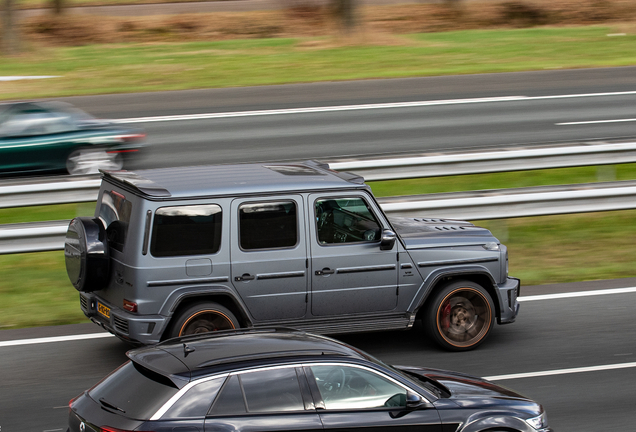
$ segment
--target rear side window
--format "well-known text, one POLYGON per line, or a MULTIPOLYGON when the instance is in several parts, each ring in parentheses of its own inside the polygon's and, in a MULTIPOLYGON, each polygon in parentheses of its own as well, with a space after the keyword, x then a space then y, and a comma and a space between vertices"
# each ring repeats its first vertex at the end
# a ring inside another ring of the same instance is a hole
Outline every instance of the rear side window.
POLYGON ((129 361, 104 379, 89 391, 89 396, 109 411, 134 419, 147 420, 153 415, 173 396, 178 392, 178 388, 167 378, 129 361))
POLYGON ((183 395, 162 417, 163 419, 172 418, 200 418, 205 417, 213 401, 226 378, 225 376, 203 382, 194 386, 183 395))
POLYGON ((121 252, 125 244, 127 233, 132 211, 132 203, 126 199, 124 195, 114 191, 105 191, 102 196, 99 214, 99 219, 105 224, 109 246, 121 252))
POLYGON ((240 375, 249 413, 255 413, 294 411, 299 411, 304 409, 304 405, 296 372, 294 368, 279 369, 260 371, 240 375))
POLYGON ((251 250, 285 248, 293 247, 298 243, 297 214, 296 203, 292 201, 283 201, 279 202, 253 203, 244 204, 239 207, 239 217, 240 247, 244 250, 251 250))
POLYGON ((238 415, 248 413, 262 413, 296 411, 304 411, 304 404, 295 368, 285 368, 245 373, 231 376, 226 383, 213 406, 210 414, 216 416, 238 415))
POLYGON ((151 254, 156 257, 180 256, 206 254, 213 254, 219 251, 221 240, 222 211, 220 206, 215 204, 203 205, 164 207, 160 208, 155 211, 152 233, 151 254))

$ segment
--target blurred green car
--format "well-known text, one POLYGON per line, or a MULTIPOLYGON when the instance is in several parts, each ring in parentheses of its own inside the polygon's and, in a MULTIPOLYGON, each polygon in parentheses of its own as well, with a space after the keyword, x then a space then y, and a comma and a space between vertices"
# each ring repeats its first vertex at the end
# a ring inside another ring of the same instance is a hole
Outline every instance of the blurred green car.
POLYGON ((96 173, 99 169, 112 170, 122 169, 126 161, 140 151, 146 133, 140 129, 126 128, 110 122, 97 119, 67 103, 57 102, 18 102, 12 103, 0 104, 0 176, 65 171, 71 174, 85 174, 96 173))

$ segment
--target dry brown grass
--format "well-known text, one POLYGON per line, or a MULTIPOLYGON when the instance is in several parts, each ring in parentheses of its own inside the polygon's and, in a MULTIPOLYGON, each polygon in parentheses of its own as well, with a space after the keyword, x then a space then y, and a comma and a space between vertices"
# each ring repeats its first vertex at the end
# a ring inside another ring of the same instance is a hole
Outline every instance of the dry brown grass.
MULTIPOLYGON (((69 14, 60 16, 48 15, 22 21, 22 34, 30 41, 52 45, 79 45, 99 43, 197 41, 281 37, 309 37, 338 34, 338 30, 329 7, 319 2, 297 0, 282 11, 191 14, 139 17, 110 17, 69 14)), ((360 9, 360 24, 356 35, 338 38, 344 44, 360 42, 385 44, 404 43, 403 39, 397 40, 393 35, 399 34, 488 28, 518 28, 551 25, 556 26, 610 24, 620 32, 633 33, 636 29, 636 2, 631 0, 506 0, 481 2, 477 1, 463 2, 457 8, 443 4, 412 4, 364 7, 360 9)))

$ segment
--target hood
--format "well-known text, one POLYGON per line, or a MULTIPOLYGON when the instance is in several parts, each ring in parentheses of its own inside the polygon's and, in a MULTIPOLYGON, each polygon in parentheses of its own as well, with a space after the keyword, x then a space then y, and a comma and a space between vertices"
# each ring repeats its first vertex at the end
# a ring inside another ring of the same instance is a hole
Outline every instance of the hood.
POLYGON ((396 232, 400 237, 408 250, 423 247, 437 247, 455 244, 468 245, 482 245, 486 243, 493 242, 499 243, 489 230, 476 226, 470 222, 464 221, 446 219, 428 218, 389 217, 389 221, 396 232))
POLYGON ((490 406, 500 407, 505 406, 510 409, 524 411, 530 416, 537 416, 541 414, 541 406, 534 401, 516 392, 481 378, 465 374, 436 369, 404 366, 394 366, 407 373, 415 375, 426 382, 432 383, 441 390, 445 397, 450 399, 462 408, 482 408, 490 406))

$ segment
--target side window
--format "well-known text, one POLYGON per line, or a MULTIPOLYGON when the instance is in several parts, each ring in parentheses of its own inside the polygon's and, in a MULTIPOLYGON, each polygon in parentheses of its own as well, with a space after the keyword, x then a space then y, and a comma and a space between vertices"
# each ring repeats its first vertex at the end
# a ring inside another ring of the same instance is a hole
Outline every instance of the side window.
POLYGON ((202 205, 180 206, 158 208, 155 212, 152 231, 151 254, 156 257, 180 256, 204 254, 213 254, 219 251, 221 240, 222 211, 220 206, 215 204, 202 205))
POLYGON ((350 198, 340 198, 320 199, 315 202, 315 211, 318 240, 320 244, 336 244, 380 241, 381 231, 380 225, 366 202, 361 197, 352 197, 350 198))
POLYGON ((232 375, 226 382, 222 389, 220 394, 211 409, 209 414, 219 416, 245 414, 246 410, 245 402, 238 375, 232 375))
POLYGON ((360 409, 371 408, 406 407, 406 389, 376 373, 363 369, 338 365, 328 365, 326 366, 311 366, 315 379, 326 409, 360 409))
POLYGON ((295 368, 285 368, 245 373, 240 375, 241 382, 244 390, 249 413, 258 413, 292 411, 300 411, 304 409, 304 405, 299 384, 295 368))
POLYGON ((201 418, 206 415, 210 407, 226 377, 220 377, 195 385, 182 396, 162 417, 163 419, 176 418, 201 418))
POLYGON ((294 247, 298 241, 298 228, 296 203, 292 201, 281 201, 279 202, 249 203, 243 204, 239 207, 239 221, 240 247, 244 250, 256 250, 294 247))
POLYGON ((295 367, 251 372, 231 376, 223 387, 210 412, 214 416, 236 415, 248 413, 260 413, 294 411, 304 411, 304 404, 295 367))

